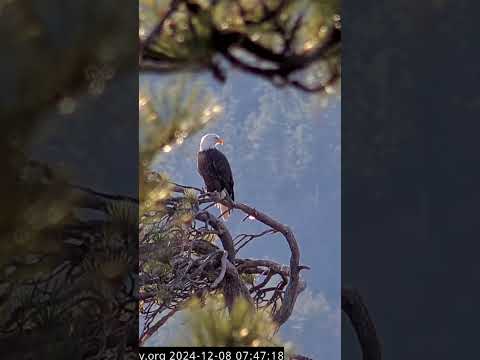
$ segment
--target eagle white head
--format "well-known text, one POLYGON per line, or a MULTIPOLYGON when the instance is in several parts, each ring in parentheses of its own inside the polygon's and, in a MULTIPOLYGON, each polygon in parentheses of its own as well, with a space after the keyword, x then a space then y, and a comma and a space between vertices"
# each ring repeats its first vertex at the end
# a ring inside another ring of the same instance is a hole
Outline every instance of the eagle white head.
POLYGON ((219 136, 216 134, 210 133, 205 135, 201 138, 200 145, 200 151, 204 151, 206 150, 215 148, 218 144, 223 145, 224 143, 223 139, 219 136))

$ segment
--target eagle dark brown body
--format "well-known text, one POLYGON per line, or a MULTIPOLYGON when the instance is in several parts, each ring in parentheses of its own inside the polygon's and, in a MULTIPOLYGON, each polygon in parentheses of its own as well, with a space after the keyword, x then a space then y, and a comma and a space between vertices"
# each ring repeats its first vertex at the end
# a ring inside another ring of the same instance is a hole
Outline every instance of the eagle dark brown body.
POLYGON ((203 177, 207 191, 212 192, 216 191, 221 193, 224 189, 234 202, 234 183, 231 169, 228 161, 224 154, 215 148, 198 152, 198 158, 197 165, 199 173, 203 177))

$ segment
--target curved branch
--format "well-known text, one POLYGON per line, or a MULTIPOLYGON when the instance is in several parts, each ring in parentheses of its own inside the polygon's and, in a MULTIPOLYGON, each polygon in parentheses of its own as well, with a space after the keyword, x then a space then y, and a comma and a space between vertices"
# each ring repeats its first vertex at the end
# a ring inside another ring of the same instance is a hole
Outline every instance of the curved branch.
MULTIPOLYGON (((251 268, 256 269, 259 267, 265 267, 277 273, 282 274, 286 276, 290 276, 290 269, 288 266, 279 264, 273 261, 268 260, 252 259, 238 259, 237 262, 239 271, 242 272, 251 268)), ((310 270, 310 267, 305 265, 301 265, 297 267, 300 271, 305 269, 310 270)))
POLYGON ((364 360, 381 360, 382 358, 381 344, 378 338, 375 326, 371 318, 364 302, 358 291, 352 289, 342 288, 341 296, 342 298, 342 310, 348 317, 355 331, 362 350, 364 360))
POLYGON ((285 292, 285 296, 280 307, 274 314, 273 319, 278 325, 281 325, 287 321, 291 314, 297 297, 299 293, 299 275, 300 269, 299 265, 300 259, 300 251, 295 237, 291 229, 286 225, 280 223, 269 216, 245 204, 232 202, 226 199, 220 199, 218 194, 210 194, 213 200, 231 208, 238 209, 282 234, 288 243, 291 252, 290 263, 290 275, 288 285, 285 292))
POLYGON ((227 254, 224 250, 221 260, 221 270, 219 275, 216 280, 215 280, 211 286, 212 290, 213 289, 217 288, 221 281, 224 279, 226 271, 226 266, 227 254))
POLYGON ((242 297, 246 299, 251 305, 253 303, 248 290, 244 283, 241 279, 236 267, 227 259, 226 262, 226 273, 223 282, 223 294, 224 292, 227 307, 231 310, 233 307, 234 303, 237 298, 242 297))
POLYGON ((235 260, 235 250, 234 246, 233 239, 228 229, 222 221, 218 219, 207 211, 204 211, 197 213, 195 219, 205 223, 211 225, 216 232, 217 232, 220 239, 223 247, 228 254, 228 259, 232 264, 235 260))

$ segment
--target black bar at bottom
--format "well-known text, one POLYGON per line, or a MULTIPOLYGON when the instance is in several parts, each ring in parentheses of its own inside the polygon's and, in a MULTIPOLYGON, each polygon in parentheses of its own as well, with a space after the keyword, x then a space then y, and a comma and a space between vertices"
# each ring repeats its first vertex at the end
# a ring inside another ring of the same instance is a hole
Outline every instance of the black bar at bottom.
POLYGON ((285 360, 284 347, 139 347, 139 359, 142 360, 285 360))

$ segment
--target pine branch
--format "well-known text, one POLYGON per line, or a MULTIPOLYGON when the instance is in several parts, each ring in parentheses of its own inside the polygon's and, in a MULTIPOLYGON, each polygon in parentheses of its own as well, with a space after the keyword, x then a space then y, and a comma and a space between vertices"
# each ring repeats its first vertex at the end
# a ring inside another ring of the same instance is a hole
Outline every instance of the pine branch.
MULTIPOLYGON (((255 20, 248 19, 247 11, 242 7, 241 1, 236 2, 239 9, 243 24, 248 27, 265 25, 271 23, 275 24, 278 34, 282 39, 284 46, 283 51, 276 51, 253 40, 250 36, 248 31, 240 31, 229 29, 220 29, 210 20, 208 32, 210 37, 208 41, 211 53, 210 60, 194 60, 169 58, 165 59, 148 46, 155 40, 159 38, 166 21, 178 10, 181 3, 189 4, 188 1, 173 1, 165 15, 160 19, 157 25, 140 47, 140 57, 139 66, 141 71, 146 72, 168 73, 182 70, 199 71, 210 71, 216 79, 223 83, 226 79, 226 73, 219 67, 218 57, 221 57, 233 66, 240 70, 263 78, 278 86, 288 85, 305 92, 326 92, 327 88, 338 81, 341 75, 338 69, 332 72, 326 81, 312 85, 290 77, 295 73, 305 70, 315 62, 326 61, 334 50, 341 48, 341 28, 336 24, 330 28, 325 38, 316 48, 299 53, 292 50, 293 43, 304 24, 305 11, 300 11, 292 28, 287 30, 279 20, 283 11, 291 1, 284 0, 271 10, 264 1, 259 2, 263 9, 262 16, 255 20), (235 51, 250 55, 255 61, 247 61, 234 53, 235 51), (269 69, 259 64, 266 62, 270 64, 269 69)), ((192 29, 192 17, 197 16, 198 11, 190 11, 187 22, 192 29)), ((210 14, 203 14, 207 16, 213 16, 210 14)), ((177 44, 181 48, 183 44, 177 44)))

